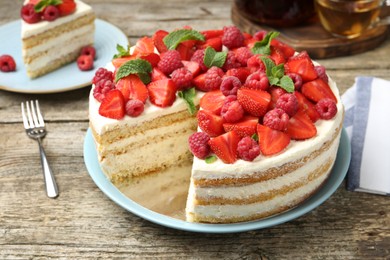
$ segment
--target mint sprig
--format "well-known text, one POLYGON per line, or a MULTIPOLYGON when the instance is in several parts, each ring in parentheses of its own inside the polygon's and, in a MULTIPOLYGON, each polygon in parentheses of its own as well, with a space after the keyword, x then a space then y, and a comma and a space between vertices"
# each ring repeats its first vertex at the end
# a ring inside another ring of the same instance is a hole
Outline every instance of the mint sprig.
POLYGON ((211 156, 207 156, 205 159, 205 162, 208 164, 214 163, 217 159, 218 158, 214 155, 209 155, 211 156))
POLYGON ((262 40, 255 43, 251 50, 253 54, 257 54, 270 55, 271 53, 270 46, 272 39, 277 37, 280 33, 278 32, 273 32, 274 31, 267 33, 267 34, 262 40))
POLYGON ((130 54, 130 45, 127 46, 127 49, 122 46, 118 44, 117 43, 116 48, 118 52, 118 53, 113 56, 113 59, 119 58, 123 57, 131 55, 130 54))
POLYGON ((147 61, 142 59, 135 59, 127 62, 120 66, 117 72, 116 71, 115 82, 116 82, 125 77, 131 74, 137 74, 143 82, 144 84, 148 84, 150 82, 150 78, 149 73, 151 73, 152 69, 152 68, 151 64, 147 61))
POLYGON ((292 93, 294 90, 294 84, 292 80, 289 76, 285 75, 284 74, 284 64, 275 65, 275 64, 270 58, 263 56, 261 58, 266 68, 266 74, 269 81, 270 85, 275 85, 280 87, 287 91, 287 92, 292 93))
POLYGON ((189 40, 194 40, 205 41, 204 35, 197 31, 192 29, 182 29, 174 31, 173 31, 163 38, 163 41, 166 46, 169 50, 174 50, 181 42, 189 40))
POLYGON ((207 47, 205 51, 204 60, 204 64, 209 68, 213 67, 211 66, 216 66, 220 68, 223 66, 226 60, 227 54, 227 52, 219 52, 215 51, 212 47, 207 47))
POLYGON ((38 13, 42 12, 45 8, 46 7, 50 5, 58 5, 62 3, 62 0, 42 0, 38 2, 34 7, 34 11, 37 13, 38 13))
POLYGON ((195 88, 192 88, 184 90, 178 92, 178 96, 184 100, 186 102, 188 110, 191 115, 194 115, 197 111, 197 109, 194 103, 194 100, 196 96, 196 92, 195 88))

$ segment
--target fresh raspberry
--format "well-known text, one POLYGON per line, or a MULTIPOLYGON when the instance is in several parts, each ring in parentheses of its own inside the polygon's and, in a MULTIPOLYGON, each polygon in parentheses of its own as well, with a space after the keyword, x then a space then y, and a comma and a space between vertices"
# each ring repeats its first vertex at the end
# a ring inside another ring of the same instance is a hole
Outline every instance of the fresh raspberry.
POLYGON ((264 30, 260 30, 256 32, 253 36, 253 38, 257 40, 258 41, 259 41, 263 40, 265 36, 266 36, 268 32, 264 30))
POLYGON ((177 87, 179 91, 180 90, 186 89, 192 86, 192 84, 193 74, 186 68, 182 67, 173 71, 171 75, 171 79, 173 80, 177 87))
POLYGON ((85 55, 80 55, 77 60, 77 64, 79 68, 81 71, 85 71, 92 70, 93 68, 93 58, 91 56, 85 55))
POLYGON ((60 15, 59 9, 55 6, 54 5, 50 5, 46 7, 43 12, 43 19, 47 21, 53 21, 57 19, 60 15))
POLYGON ((104 98, 106 93, 107 93, 113 89, 115 89, 115 85, 113 81, 110 79, 102 79, 95 84, 95 88, 93 90, 93 95, 97 101, 98 100, 101 103, 104 98))
POLYGON ((237 60, 235 53, 232 51, 228 51, 225 62, 222 68, 222 69, 226 71, 232 69, 241 67, 241 63, 237 60))
POLYGON ((220 89, 225 96, 233 95, 237 95, 237 92, 238 90, 241 86, 242 85, 240 81, 237 77, 232 76, 228 76, 223 79, 221 85, 220 84, 220 89))
POLYGON ((317 65, 319 66, 315 66, 314 68, 317 73, 318 77, 325 81, 327 84, 328 82, 328 76, 327 76, 325 67, 321 65, 317 65))
POLYGON ((202 71, 204 71, 204 72, 208 70, 207 66, 204 64, 204 60, 205 50, 203 49, 201 50, 196 50, 191 58, 191 61, 197 62, 199 65, 202 71))
POLYGON ((210 151, 210 147, 208 144, 208 140, 209 142, 210 138, 206 133, 202 132, 198 132, 191 135, 188 140, 189 144, 190 151, 194 154, 193 155, 201 159, 205 158, 209 155, 210 151))
POLYGON ((237 60, 241 65, 242 66, 246 66, 247 64, 248 59, 252 57, 254 55, 248 47, 240 47, 234 51, 237 60))
POLYGON ((224 72, 220 68, 213 66, 205 73, 205 91, 208 91, 215 90, 219 89, 222 82, 222 77, 224 76, 224 72))
POLYGON ((144 103, 141 101, 136 99, 132 99, 132 100, 127 101, 125 106, 125 110, 126 114, 132 117, 136 117, 140 115, 144 110, 144 103))
POLYGON ((302 78, 299 74, 293 73, 287 73, 287 77, 288 75, 292 80, 294 84, 294 89, 296 90, 300 90, 301 87, 303 82, 302 83, 302 78))
POLYGON ((324 98, 324 99, 319 100, 315 106, 315 107, 321 118, 327 120, 331 119, 336 115, 338 110, 337 109, 336 103, 332 100, 328 98, 324 98))
POLYGON ((0 71, 5 72, 11 72, 16 70, 16 64, 12 56, 8 55, 3 55, 1 56, 0 57, 0 71))
POLYGON ((84 46, 81 50, 80 55, 86 55, 91 56, 95 61, 96 55, 96 51, 94 47, 92 46, 84 46))
POLYGON ((264 72, 257 71, 248 76, 248 77, 245 82, 244 86, 251 89, 263 90, 267 90, 269 86, 269 82, 268 78, 264 72))
POLYGON ((243 118, 244 114, 244 110, 241 105, 238 101, 233 101, 229 102, 223 104, 221 111, 221 115, 224 120, 224 122, 230 123, 234 123, 239 121, 243 118))
POLYGON ((237 96, 235 95, 229 95, 228 97, 227 95, 224 101, 224 105, 233 101, 236 101, 237 100, 237 96))
POLYGON ((29 3, 29 4, 24 5, 21 9, 21 13, 20 11, 21 17, 25 22, 30 24, 37 23, 40 21, 41 21, 41 16, 40 14, 35 12, 34 8, 34 4, 29 3))
POLYGON ((238 154, 239 158, 240 158, 246 161, 253 161, 260 153, 260 149, 259 145, 255 140, 248 136, 246 136, 239 141, 237 149, 238 154))
POLYGON ((241 31, 236 26, 232 25, 233 26, 225 26, 223 29, 224 33, 222 37, 222 44, 228 48, 228 49, 232 49, 240 47, 244 45, 245 38, 241 31))
POLYGON ((275 130, 284 131, 288 128, 287 127, 289 121, 289 117, 287 113, 283 110, 279 108, 276 108, 269 111, 264 115, 263 120, 263 124, 275 130))
POLYGON ((285 93, 279 97, 276 103, 276 108, 279 108, 283 110, 291 117, 297 112, 299 105, 298 101, 295 95, 290 93, 285 93))
POLYGON ((158 69, 160 69, 164 74, 168 76, 169 75, 175 70, 184 66, 181 60, 181 57, 179 52, 175 50, 170 50, 161 54, 161 58, 157 65, 158 69))
POLYGON ((260 58, 262 56, 258 55, 253 55, 252 57, 248 59, 247 64, 248 67, 253 69, 255 71, 266 72, 266 69, 264 64, 260 58))
POLYGON ((113 79, 113 74, 112 72, 107 70, 107 69, 100 67, 95 73, 95 75, 92 80, 92 84, 96 84, 98 82, 103 79, 107 79, 112 81, 113 79))

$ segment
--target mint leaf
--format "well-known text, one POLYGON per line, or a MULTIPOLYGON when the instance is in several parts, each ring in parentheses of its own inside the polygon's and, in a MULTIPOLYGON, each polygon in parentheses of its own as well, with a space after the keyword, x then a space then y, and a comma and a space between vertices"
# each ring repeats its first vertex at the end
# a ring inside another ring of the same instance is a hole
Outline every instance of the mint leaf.
POLYGON ((118 44, 117 44, 116 48, 118 52, 118 53, 113 56, 113 59, 119 58, 127 56, 130 56, 130 46, 128 45, 126 50, 123 46, 122 46, 118 44))
POLYGON ((258 135, 259 134, 255 133, 250 137, 257 142, 259 141, 258 135))
POLYGON ((276 85, 281 87, 286 90, 286 91, 290 93, 294 92, 295 87, 294 84, 293 80, 288 76, 286 75, 284 75, 280 80, 279 84, 276 84, 276 85))
POLYGON ((147 73, 137 73, 138 76, 145 85, 150 83, 151 82, 151 78, 149 74, 147 73))
POLYGON ((149 77, 149 81, 150 83, 150 78, 148 74, 152 71, 152 67, 150 63, 148 61, 141 59, 135 59, 127 62, 120 66, 117 72, 116 71, 115 82, 116 82, 122 78, 127 76, 131 74, 136 74, 141 75, 141 80, 144 81, 146 76, 149 77))
POLYGON ((216 161, 217 159, 218 158, 214 155, 210 155, 212 156, 209 156, 205 158, 205 162, 208 164, 210 164, 216 161))
POLYGON ((279 78, 279 79, 284 76, 284 64, 280 64, 276 66, 274 66, 271 70, 271 72, 273 76, 279 78))
POLYGON ((191 115, 193 115, 196 113, 197 109, 194 103, 194 100, 196 96, 196 92, 195 88, 192 88, 188 89, 181 91, 178 92, 178 96, 183 99, 184 99, 187 104, 188 110, 191 115))
POLYGON ((227 52, 217 52, 211 47, 207 47, 205 51, 204 60, 204 64, 209 68, 213 67, 211 66, 216 66, 220 68, 223 66, 226 60, 227 54, 227 52))
POLYGON ((43 11, 45 7, 49 6, 50 5, 58 5, 62 3, 62 0, 42 0, 38 2, 34 7, 34 11, 37 13, 39 13, 43 11))
POLYGON ((252 48, 252 53, 257 54, 270 55, 271 53, 270 47, 271 41, 272 39, 277 37, 280 33, 278 32, 274 32, 270 31, 263 39, 263 40, 256 42, 252 48))
POLYGON ((280 64, 276 66, 275 63, 269 58, 264 56, 260 58, 263 62, 266 68, 266 74, 270 85, 275 85, 280 87, 287 91, 287 92, 291 93, 295 90, 294 84, 291 78, 286 75, 284 75, 284 64, 280 64))
POLYGON ((165 36, 163 40, 164 44, 166 45, 169 50, 173 50, 182 42, 188 40, 194 40, 205 41, 204 35, 195 30, 189 29, 182 29, 171 32, 166 36, 165 36))

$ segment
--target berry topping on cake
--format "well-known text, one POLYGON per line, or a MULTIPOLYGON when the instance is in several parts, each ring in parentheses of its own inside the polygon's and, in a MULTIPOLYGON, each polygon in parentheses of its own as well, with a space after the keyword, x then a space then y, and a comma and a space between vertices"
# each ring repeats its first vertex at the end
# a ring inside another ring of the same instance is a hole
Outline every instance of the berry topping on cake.
POLYGON ((260 90, 256 90, 250 89, 240 88, 237 93, 237 98, 239 103, 241 104, 245 111, 246 111, 251 115, 259 117, 263 116, 267 111, 268 106, 271 100, 271 96, 268 92, 260 90))
POLYGON ((120 119, 124 117, 125 113, 125 100, 121 92, 121 91, 115 89, 108 92, 103 99, 99 108, 99 114, 105 117, 107 117, 113 119, 120 119))
POLYGON ((237 150, 239 158, 240 158, 246 161, 253 161, 260 153, 260 148, 258 144, 255 140, 248 136, 241 139, 238 144, 237 150))
POLYGON ((53 21, 57 19, 60 15, 59 9, 55 6, 54 5, 50 5, 46 7, 43 12, 43 19, 47 21, 53 21))
POLYGON ((113 73, 104 68, 99 68, 95 73, 95 74, 92 80, 92 84, 97 84, 100 80, 104 79, 108 79, 112 81, 113 79, 113 73))
POLYGON ((337 113, 337 108, 336 104, 333 100, 328 98, 324 98, 317 102, 317 103, 315 106, 317 111, 322 119, 328 120, 333 118, 337 113))
POLYGON ((241 65, 242 66, 247 66, 248 59, 252 57, 254 55, 248 47, 240 47, 234 50, 234 52, 237 60, 241 65))
POLYGON ((93 90, 93 94, 94 98, 98 100, 100 103, 103 100, 106 94, 107 93, 112 90, 115 89, 116 86, 112 80, 113 79, 107 79, 103 78, 96 83, 95 82, 95 87, 93 90))
POLYGON ((210 139, 210 138, 206 133, 202 132, 198 132, 191 135, 188 140, 190 150, 194 156, 198 157, 200 159, 205 159, 210 153, 210 147, 208 143, 210 139))
POLYGON ((318 77, 319 78, 320 78, 327 83, 328 83, 328 76, 327 76, 325 67, 321 65, 317 65, 319 66, 315 66, 315 69, 317 73, 318 77))
POLYGON ((94 47, 92 46, 85 46, 81 49, 80 54, 80 56, 83 55, 91 56, 94 61, 96 56, 96 51, 94 47))
POLYGON ((308 139, 315 136, 317 134, 317 130, 316 127, 307 114, 301 110, 300 110, 292 117, 289 120, 286 132, 290 137, 292 139, 297 140, 301 140, 308 139))
POLYGON ((228 49, 232 49, 240 47, 244 45, 244 41, 245 39, 240 29, 235 26, 225 26, 223 29, 222 44, 228 48, 228 49))
POLYGON ((131 99, 133 100, 129 100, 126 102, 125 109, 126 115, 133 117, 136 117, 143 113, 144 109, 144 104, 142 101, 135 99, 131 99))
POLYGON ((185 89, 190 87, 192 86, 192 82, 193 76, 192 72, 187 69, 188 68, 183 67, 178 69, 172 72, 171 77, 171 78, 176 85, 179 90, 185 89))
POLYGON ((83 71, 93 70, 93 60, 92 56, 88 55, 82 55, 77 58, 77 64, 79 69, 83 71))
POLYGON ((175 83, 170 79, 161 79, 163 80, 158 80, 150 83, 149 85, 148 83, 148 88, 150 100, 154 105, 161 107, 165 107, 170 106, 172 105, 176 98, 176 94, 177 88, 175 83))
POLYGON ((269 86, 269 81, 267 75, 263 72, 258 71, 249 75, 245 82, 244 86, 247 88, 251 89, 262 90, 267 90, 269 86))
POLYGON ((205 110, 207 110, 211 112, 216 115, 220 115, 221 113, 222 106, 224 105, 225 97, 220 90, 215 90, 205 93, 202 98, 201 96, 200 103, 200 107, 205 110))
POLYGON ((157 65, 158 69, 160 69, 165 75, 169 75, 175 70, 184 66, 182 62, 181 57, 179 52, 175 50, 169 50, 169 51, 162 53, 160 57, 161 58, 157 65))
POLYGON ((237 123, 225 123, 224 122, 223 127, 226 133, 227 132, 234 130, 240 137, 251 136, 255 134, 256 133, 256 129, 258 122, 258 117, 249 116, 245 116, 242 120, 237 123))
POLYGON ((263 124, 275 130, 284 131, 287 129, 287 126, 290 118, 288 114, 283 110, 279 108, 275 108, 275 109, 269 111, 264 115, 263 120, 263 124))
POLYGON ((281 152, 289 145, 290 141, 290 136, 285 133, 281 131, 272 129, 272 128, 259 124, 257 126, 257 131, 259 142, 260 150, 262 154, 266 156, 273 155, 277 153, 281 152))
POLYGON ((231 131, 224 134, 218 136, 214 138, 210 139, 209 144, 211 149, 218 157, 220 159, 226 164, 230 164, 234 163, 237 159, 238 155, 237 154, 237 150, 238 144, 240 140, 240 136, 234 131, 231 131))
POLYGON ((61 0, 61 3, 57 6, 59 10, 60 14, 60 16, 64 16, 72 14, 76 9, 76 4, 74 0, 61 0))
POLYGON ((296 90, 300 90, 303 82, 302 81, 302 77, 299 75, 295 73, 287 73, 287 77, 288 75, 292 80, 294 84, 294 89, 296 90))
POLYGON ((21 9, 21 18, 26 22, 30 24, 39 23, 37 22, 41 21, 41 17, 42 17, 40 13, 35 12, 34 8, 34 4, 25 4, 21 9))
POLYGON ((230 123, 234 123, 240 121, 244 115, 244 110, 238 101, 232 101, 224 104, 221 110, 221 115, 224 121, 225 122, 230 123))
POLYGON ((276 103, 276 108, 279 108, 285 111, 290 117, 294 115, 297 111, 299 106, 298 101, 295 95, 291 93, 285 93, 279 97, 276 103))
POLYGON ((76 9, 76 4, 74 0, 43 0, 37 1, 29 1, 26 5, 22 6, 21 11, 21 18, 26 22, 31 24, 40 22, 42 20, 48 21, 50 22, 55 20, 61 16, 66 16, 72 14, 76 9))
POLYGON ((223 120, 221 116, 216 115, 211 112, 207 110, 199 110, 197 114, 198 125, 201 129, 201 130, 207 134, 211 137, 219 136, 220 135, 224 133, 223 124, 223 120))
POLYGON ((149 96, 149 93, 147 87, 137 75, 131 74, 131 75, 121 78, 116 84, 116 88, 121 91, 125 99, 125 101, 135 99, 133 100, 138 100, 142 102, 143 103, 145 103, 149 96))
POLYGON ((207 66, 204 63, 205 50, 203 49, 199 49, 201 50, 196 50, 190 60, 199 64, 201 70, 204 72, 208 70, 207 66))
POLYGON ((246 80, 251 73, 250 69, 246 67, 240 67, 238 68, 234 68, 226 71, 226 76, 233 76, 239 79, 242 84, 244 84, 246 80))
POLYGON ((295 73, 301 76, 301 77, 304 83, 305 82, 311 81, 317 78, 317 71, 316 71, 313 63, 306 51, 303 51, 297 55, 292 57, 287 61, 285 65, 286 71, 288 73, 295 73))
POLYGON ((213 66, 205 73, 204 78, 204 84, 205 85, 201 84, 197 87, 201 90, 206 92, 220 89, 221 84, 222 82, 222 78, 224 75, 224 74, 223 70, 217 67, 213 66))
POLYGON ((0 57, 0 71, 5 72, 11 72, 16 70, 16 64, 12 56, 8 55, 3 55, 1 56, 0 57))
POLYGON ((314 102, 317 102, 324 98, 328 98, 332 100, 337 103, 337 100, 335 96, 329 86, 326 82, 319 78, 312 81, 304 83, 301 90, 302 94, 306 97, 314 102))
POLYGON ((238 88, 239 90, 241 86, 242 85, 240 80, 236 77, 232 76, 226 76, 222 81, 220 87, 220 89, 225 96, 233 95, 237 95, 238 88))

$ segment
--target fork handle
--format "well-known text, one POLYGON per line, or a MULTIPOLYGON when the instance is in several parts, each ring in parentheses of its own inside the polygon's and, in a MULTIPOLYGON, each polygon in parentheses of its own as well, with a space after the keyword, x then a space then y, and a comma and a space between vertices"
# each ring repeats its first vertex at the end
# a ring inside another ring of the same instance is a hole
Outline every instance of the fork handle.
POLYGON ((47 159, 45 152, 41 143, 41 139, 39 137, 38 140, 40 155, 43 172, 47 196, 50 198, 54 198, 58 197, 59 194, 57 185, 54 176, 47 159))

